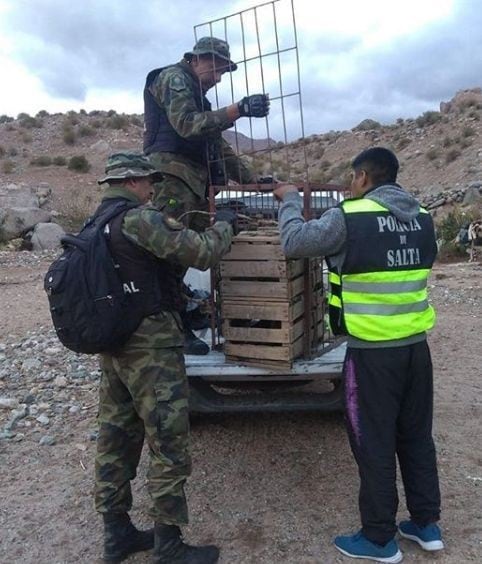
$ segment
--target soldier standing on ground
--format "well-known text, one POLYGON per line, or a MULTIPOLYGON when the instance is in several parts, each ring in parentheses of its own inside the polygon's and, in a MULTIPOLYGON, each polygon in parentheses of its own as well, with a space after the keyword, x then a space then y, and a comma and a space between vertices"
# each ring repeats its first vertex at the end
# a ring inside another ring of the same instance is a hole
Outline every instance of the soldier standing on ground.
MULTIPOLYGON (((238 102, 214 111, 205 94, 220 81, 223 73, 236 71, 237 65, 231 60, 228 42, 214 37, 204 37, 199 40, 191 51, 187 52, 179 63, 156 69, 148 74, 144 91, 144 152, 157 169, 164 174, 164 180, 156 186, 154 204, 165 213, 177 218, 183 216, 183 222, 194 230, 200 231, 206 226, 207 216, 192 212, 208 210, 207 190, 208 184, 225 185, 228 179, 245 184, 257 182, 255 174, 234 152, 221 135, 222 131, 229 129, 239 117, 266 117, 269 111, 269 99, 267 95, 257 94, 247 96, 238 102)), ((186 352, 193 354, 206 354, 210 348, 196 337, 186 325, 186 352)))
POLYGON ((349 335, 344 367, 345 403, 348 435, 360 476, 359 508, 363 527, 356 535, 336 537, 334 546, 350 557, 393 563, 401 562, 402 555, 395 540, 398 499, 396 483, 396 457, 399 461, 410 519, 399 524, 399 533, 429 551, 443 549, 440 529, 436 524, 440 515, 440 496, 435 449, 432 437, 433 389, 432 363, 425 333, 434 326, 435 314, 427 299, 427 281, 437 250, 432 218, 413 197, 397 184, 398 159, 386 148, 370 148, 354 158, 351 188, 354 197, 326 212, 319 219, 305 222, 302 216, 302 201, 295 186, 276 187, 273 194, 284 203, 278 212, 282 245, 288 257, 328 257, 330 288, 329 304, 330 322, 335 334, 349 335))
POLYGON ((132 553, 154 547, 154 563, 159 564, 211 564, 218 560, 219 551, 216 546, 193 547, 182 542, 180 527, 189 521, 184 487, 191 465, 189 450, 188 386, 183 357, 183 335, 179 312, 181 301, 179 281, 175 270, 179 265, 204 270, 215 265, 229 248, 232 237, 232 228, 228 222, 217 222, 203 233, 192 231, 152 207, 142 206, 154 195, 153 183, 162 177, 142 154, 120 153, 111 156, 107 162, 106 175, 99 183, 107 183, 99 213, 122 200, 140 205, 118 216, 108 224, 109 246, 123 281, 129 289, 133 314, 142 321, 127 343, 114 354, 101 354, 102 375, 99 394, 99 434, 97 444, 95 494, 95 508, 103 515, 105 531, 104 561, 119 562, 132 553), (134 479, 145 437, 149 448, 148 488, 151 500, 150 513, 155 524, 154 531, 139 531, 132 525, 128 513, 132 504, 130 481, 134 479))

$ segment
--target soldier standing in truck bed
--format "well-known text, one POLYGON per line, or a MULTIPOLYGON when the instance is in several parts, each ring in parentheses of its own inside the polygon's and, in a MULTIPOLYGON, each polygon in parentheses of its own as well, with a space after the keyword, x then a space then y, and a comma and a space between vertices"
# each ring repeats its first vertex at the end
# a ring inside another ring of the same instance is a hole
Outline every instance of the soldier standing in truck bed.
MULTIPOLYGON (((144 152, 153 164, 164 176, 164 180, 156 186, 154 204, 165 213, 177 218, 183 217, 184 223, 194 230, 200 231, 207 225, 207 215, 193 212, 208 210, 207 185, 225 185, 228 178, 244 184, 257 182, 254 173, 221 136, 222 131, 229 129, 239 117, 266 117, 269 111, 269 97, 264 94, 256 94, 244 97, 241 101, 213 111, 205 93, 220 81, 223 74, 237 70, 237 65, 231 60, 228 42, 214 37, 205 37, 198 40, 192 50, 185 53, 183 59, 178 63, 153 70, 147 76, 144 92, 144 152)), ((185 351, 191 354, 206 354, 210 348, 196 337, 184 322, 186 342, 185 351)))

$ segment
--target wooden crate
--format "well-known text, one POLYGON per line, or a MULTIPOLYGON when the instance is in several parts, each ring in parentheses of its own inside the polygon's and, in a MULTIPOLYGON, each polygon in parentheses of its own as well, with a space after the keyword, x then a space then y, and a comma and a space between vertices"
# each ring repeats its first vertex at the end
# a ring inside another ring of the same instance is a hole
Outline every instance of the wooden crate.
MULTIPOLYGON (((223 305, 223 335, 225 340, 250 343, 277 344, 288 344, 294 342, 303 335, 304 329, 304 300, 300 295, 295 302, 265 302, 258 301, 250 303, 231 301, 225 301, 223 305)), ((320 323, 322 316, 321 308, 312 307, 311 324, 320 323)))
MULTIPOLYGON (((302 293, 304 288, 304 275, 305 263, 304 259, 288 260, 283 254, 280 243, 279 234, 273 233, 255 232, 251 233, 243 233, 235 237, 230 251, 220 263, 221 283, 220 287, 223 300, 260 299, 271 301, 279 301, 292 300, 302 293)), ((320 269, 312 269, 312 281, 315 285, 321 281, 321 274, 320 269)))
MULTIPOLYGON (((288 367, 303 351, 304 318, 304 273, 307 263, 304 259, 287 260, 282 251, 278 233, 257 232, 244 233, 235 237, 231 250, 223 259, 220 266, 224 346, 226 357, 236 362, 273 367, 288 367)), ((309 266, 313 286, 321 282, 321 269, 316 261, 310 261, 309 266)), ((321 327, 322 320, 321 307, 317 310, 313 308, 311 318, 312 330, 315 326, 321 327)))

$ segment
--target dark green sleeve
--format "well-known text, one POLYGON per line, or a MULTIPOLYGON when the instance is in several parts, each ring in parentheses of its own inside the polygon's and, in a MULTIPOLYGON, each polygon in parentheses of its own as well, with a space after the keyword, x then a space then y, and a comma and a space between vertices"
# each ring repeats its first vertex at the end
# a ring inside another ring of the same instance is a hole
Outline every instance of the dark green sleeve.
POLYGON ((184 72, 176 67, 171 67, 161 72, 150 88, 151 92, 158 103, 166 112, 169 121, 177 133, 182 137, 187 138, 205 136, 220 132, 231 127, 231 122, 228 118, 226 107, 218 110, 200 112, 196 105, 194 93, 184 72))
POLYGON ((123 221, 122 232, 129 240, 161 259, 180 264, 185 267, 192 267, 205 270, 217 264, 224 254, 229 250, 233 234, 231 226, 225 222, 218 222, 211 228, 202 233, 198 233, 185 227, 177 221, 165 217, 157 211, 152 209, 135 209, 127 213, 123 221))

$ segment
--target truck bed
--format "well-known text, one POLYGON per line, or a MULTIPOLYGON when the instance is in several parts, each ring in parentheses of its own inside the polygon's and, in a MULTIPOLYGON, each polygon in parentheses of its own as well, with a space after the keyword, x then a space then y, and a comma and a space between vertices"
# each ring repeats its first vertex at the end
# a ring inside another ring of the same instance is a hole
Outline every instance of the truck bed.
POLYGON ((226 360, 223 352, 211 351, 208 355, 202 356, 186 355, 185 359, 188 378, 202 378, 207 381, 219 382, 250 381, 254 379, 266 381, 283 381, 304 380, 308 378, 326 378, 330 379, 340 377, 347 344, 344 342, 324 352, 320 348, 318 356, 310 360, 299 359, 295 361, 291 369, 274 369, 236 364, 226 360))
POLYGON ((247 366, 227 362, 222 352, 212 351, 206 356, 185 355, 186 368, 191 390, 190 410, 194 412, 208 413, 231 412, 315 411, 319 412, 336 411, 342 409, 342 367, 347 343, 341 343, 331 348, 319 351, 319 355, 310 360, 298 359, 290 369, 276 369, 247 366), (238 394, 232 389, 238 388, 238 394))

